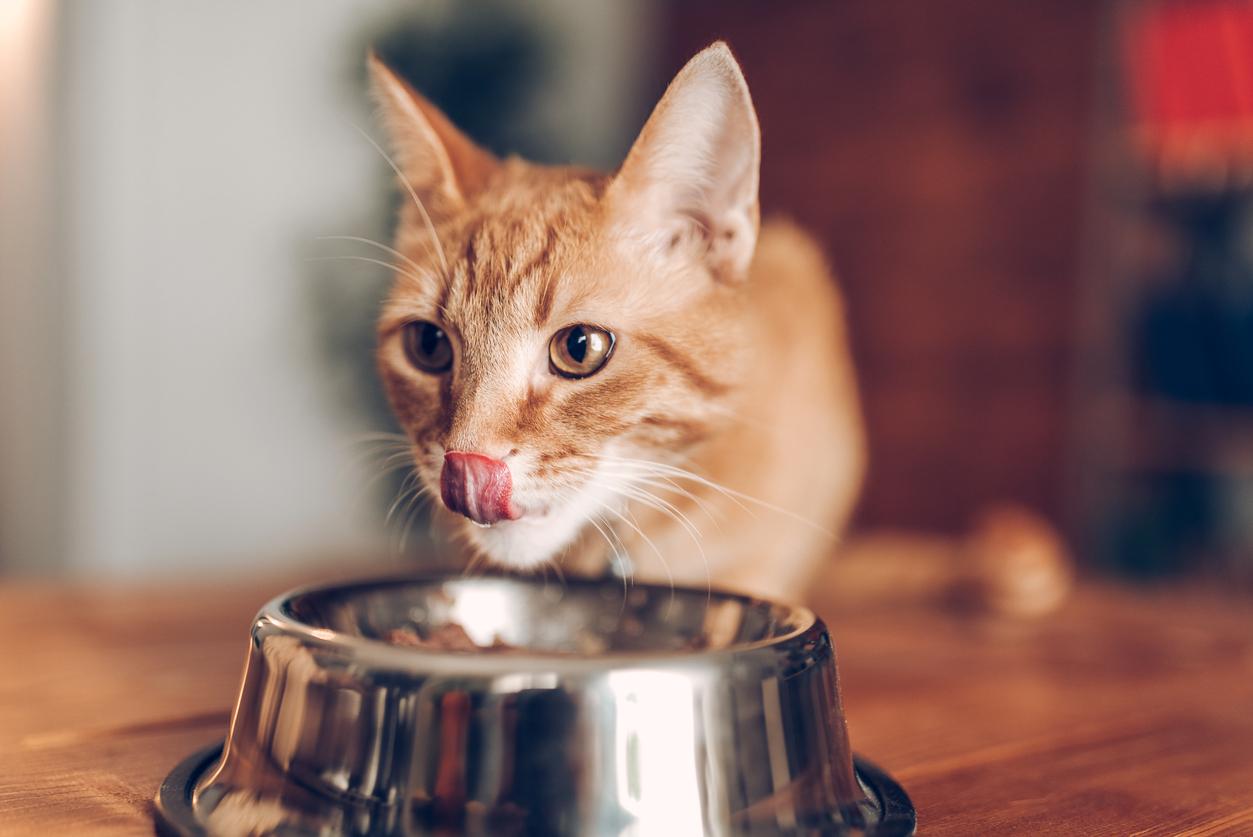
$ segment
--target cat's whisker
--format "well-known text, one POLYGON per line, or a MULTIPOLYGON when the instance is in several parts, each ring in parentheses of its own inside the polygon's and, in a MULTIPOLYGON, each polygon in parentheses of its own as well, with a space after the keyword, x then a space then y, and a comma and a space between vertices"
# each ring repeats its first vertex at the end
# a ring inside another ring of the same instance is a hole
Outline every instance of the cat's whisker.
POLYGON ((413 453, 410 445, 390 442, 374 443, 371 448, 364 448, 349 457, 348 467, 357 469, 389 466, 396 461, 413 461, 413 453))
POLYGON ((451 274, 448 261, 432 220, 425 206, 418 196, 412 184, 392 158, 368 132, 354 124, 353 126, 385 160, 395 173, 406 190, 420 214, 431 237, 430 241, 433 245, 432 249, 438 254, 442 268, 444 279, 451 274))
POLYGON ((567 581, 558 559, 554 559, 548 563, 558 578, 564 592, 567 587, 567 581))
POLYGON ((593 517, 587 515, 586 520, 600 533, 613 553, 613 559, 617 564, 623 587, 623 596, 619 615, 625 611, 628 595, 628 571, 625 558, 619 551, 618 546, 614 544, 605 530, 593 517))
MULTIPOLYGON (((395 518, 398 522, 403 516, 407 508, 415 501, 425 497, 428 493, 427 487, 421 485, 420 478, 415 470, 404 478, 411 484, 403 490, 399 499, 399 515, 395 518)), ((394 507, 388 511, 397 511, 394 507)))
POLYGON ((378 454, 373 457, 362 457, 352 464, 352 467, 362 470, 366 470, 371 474, 366 482, 367 486, 389 473, 414 464, 411 451, 405 450, 378 454))
POLYGON ((717 525, 719 516, 717 508, 708 501, 678 484, 672 478, 662 478, 659 483, 653 480, 644 479, 642 483, 662 488, 666 488, 679 494, 683 497, 690 500, 695 504, 717 525))
POLYGON ((467 561, 462 573, 463 578, 467 577, 472 578, 477 577, 472 574, 477 570, 482 571, 486 566, 487 559, 485 553, 475 550, 467 561))
POLYGON ((639 487, 634 481, 626 484, 618 484, 605 482, 599 477, 616 475, 601 470, 583 469, 572 469, 572 473, 578 473, 594 483, 619 496, 634 500, 670 516, 683 527, 694 540, 698 542, 703 538, 703 532, 676 506, 665 499, 639 487))
POLYGON ((347 439, 349 444, 358 445, 379 442, 398 442, 409 443, 409 437, 403 433, 383 431, 366 431, 361 433, 355 434, 347 439))
POLYGON ((419 274, 425 271, 423 267, 397 249, 378 241, 366 237, 349 235, 326 235, 314 237, 319 241, 346 241, 364 244, 375 247, 396 257, 411 267, 419 274))
POLYGON ((547 595, 549 580, 549 571, 554 565, 549 561, 539 564, 539 570, 542 575, 543 581, 543 591, 545 595, 547 595))
MULTIPOLYGON (((380 468, 377 472, 363 483, 360 489, 362 493, 367 493, 371 491, 378 482, 394 472, 402 470, 406 468, 413 468, 413 465, 406 455, 405 459, 392 463, 380 468)), ((408 482, 416 471, 415 469, 410 475, 406 475, 402 483, 408 482)))
POLYGON ((373 457, 392 457, 400 454, 411 455, 413 450, 412 444, 407 441, 392 441, 376 440, 378 441, 359 442, 351 447, 357 448, 352 455, 355 462, 366 461, 373 457))
POLYGON ((642 489, 635 489, 624 495, 669 516, 678 523, 692 541, 701 560, 706 582, 707 602, 711 595, 712 587, 712 570, 703 543, 703 535, 687 516, 671 504, 642 489))
POLYGON ((386 470, 394 470, 396 463, 405 464, 414 464, 412 451, 405 449, 390 453, 381 460, 375 464, 382 467, 386 470))
POLYGON ((366 468, 389 462, 402 453, 408 456, 409 446, 407 442, 403 443, 396 440, 376 439, 358 439, 349 441, 345 446, 345 453, 348 461, 344 463, 345 470, 366 468))
MULTIPOLYGON (((576 467, 571 467, 567 473, 579 476, 619 497, 653 509, 671 518, 684 530, 695 546, 700 557, 706 582, 707 602, 710 598, 712 589, 712 571, 703 543, 703 535, 698 527, 679 509, 667 500, 633 483, 625 484, 607 481, 603 477, 614 475, 605 471, 603 466, 595 469, 576 467)), ((598 505, 618 517, 644 539, 658 556, 669 579, 672 591, 674 586, 673 576, 664 556, 638 525, 626 520, 616 510, 599 501, 593 500, 598 505)), ((562 492, 561 499, 568 499, 580 487, 572 485, 569 490, 562 492)))
POLYGON ((721 524, 717 508, 713 506, 706 500, 687 490, 669 478, 651 479, 647 478, 631 477, 631 484, 644 485, 660 489, 673 491, 693 502, 721 531, 721 524))
POLYGON ((395 452, 391 450, 390 446, 376 446, 370 449, 346 450, 344 459, 340 463, 340 470, 337 474, 337 478, 343 478, 349 473, 374 466, 380 458, 390 458, 395 452))
POLYGON ((602 508, 619 519, 639 536, 657 557, 662 566, 667 578, 670 592, 668 608, 673 609, 676 600, 675 583, 673 574, 668 564, 660 550, 635 522, 622 513, 607 504, 593 500, 602 508))
POLYGON ((346 460, 340 462, 337 468, 337 478, 342 480, 350 477, 355 482, 360 482, 351 506, 353 512, 364 510, 367 504, 367 498, 377 483, 388 475, 413 464, 407 439, 401 443, 399 434, 369 433, 348 441, 345 447, 358 449, 347 452, 346 460))
POLYGON ((756 517, 756 513, 737 498, 729 493, 730 489, 726 489, 691 472, 672 466, 644 460, 628 460, 615 458, 611 463, 631 469, 624 476, 638 480, 638 474, 642 473, 646 475, 666 478, 690 479, 700 484, 704 484, 731 500, 743 511, 751 516, 756 517))
POLYGON ((408 542, 408 538, 413 526, 414 519, 421 509, 431 498, 424 486, 422 489, 414 494, 409 506, 409 510, 406 515, 405 522, 402 532, 399 548, 402 555, 404 554, 408 542))
POLYGON ((389 453, 381 451, 373 455, 359 458, 355 464, 356 467, 373 469, 377 469, 376 477, 403 466, 415 464, 411 450, 397 450, 389 453))
POLYGON ((635 485, 621 486, 618 492, 622 495, 638 501, 653 508, 668 514, 681 523, 691 536, 697 539, 703 539, 703 534, 697 526, 676 506, 663 498, 635 485))
POLYGON ((390 523, 393 515, 402 504, 410 498, 411 492, 422 490, 419 480, 420 476, 415 468, 402 482, 396 497, 386 513, 384 521, 384 526, 390 523))
POLYGON ((415 468, 404 480, 385 518, 385 525, 389 524, 396 511, 400 510, 400 520, 397 524, 397 553, 403 556, 409 533, 413 525, 415 515, 430 498, 430 490, 420 482, 420 475, 415 468))
MULTIPOLYGON (((427 537, 431 540, 436 540, 437 530, 439 524, 437 515, 434 513, 428 515, 427 526, 427 537)), ((438 509, 438 505, 434 508, 438 509)))
POLYGON ((336 261, 360 261, 380 266, 407 277, 418 283, 426 282, 423 278, 391 262, 359 255, 336 255, 332 256, 319 256, 309 257, 307 261, 315 262, 336 261))
MULTIPOLYGON (((612 463, 638 467, 646 471, 651 470, 654 475, 665 475, 680 479, 686 479, 714 490, 733 500, 742 500, 782 515, 801 523, 831 538, 837 537, 831 530, 807 518, 792 511, 720 484, 685 469, 646 460, 601 456, 592 453, 592 456, 612 463)), ((740 503, 741 507, 748 511, 747 507, 740 503)))

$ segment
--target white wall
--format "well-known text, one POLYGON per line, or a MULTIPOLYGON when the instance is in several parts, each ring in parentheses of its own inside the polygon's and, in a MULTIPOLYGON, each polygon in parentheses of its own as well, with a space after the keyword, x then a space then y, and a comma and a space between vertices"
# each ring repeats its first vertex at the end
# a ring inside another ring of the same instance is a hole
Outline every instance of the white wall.
POLYGON ((78 2, 67 8, 66 71, 70 265, 73 294, 66 321, 73 324, 71 429, 76 460, 72 565, 113 574, 177 570, 187 561, 211 561, 216 568, 241 567, 303 555, 368 549, 372 540, 348 459, 353 428, 336 416, 319 386, 316 350, 307 329, 307 273, 299 245, 329 222, 367 213, 374 162, 370 148, 344 127, 344 118, 364 119, 342 96, 346 34, 358 31, 363 9, 381 4, 310 3, 293 0, 248 4, 128 2, 78 2))
MULTIPOLYGON (((32 473, 50 475, 58 487, 33 503, 59 527, 40 542, 52 554, 17 562, 11 532, 0 531, 7 568, 30 564, 92 575, 135 577, 187 571, 225 571, 347 554, 376 555, 385 542, 354 460, 353 437, 372 428, 335 402, 310 309, 311 253, 318 235, 376 233, 358 226, 378 216, 381 161, 348 123, 370 124, 364 94, 349 85, 358 47, 375 22, 406 7, 442 14, 447 4, 394 1, 268 0, 264 2, 172 3, 155 0, 67 0, 59 5, 57 178, 62 212, 52 248, 63 264, 63 290, 55 317, 55 350, 65 363, 44 368, 39 358, 22 358, 23 375, 52 379, 60 401, 25 418, 26 427, 51 428, 59 437, 31 462, 3 465, 0 482, 16 493, 32 473)), ((563 33, 567 60, 550 96, 535 107, 564 112, 578 148, 600 148, 630 110, 614 107, 630 91, 632 58, 644 48, 645 5, 551 0, 528 7, 563 33)), ((39 307, 27 304, 0 313, 0 327, 24 319, 39 307)), ((342 280, 352 283, 362 272, 345 265, 342 280)))
POLYGON ((63 467, 59 403, 62 397, 63 370, 57 308, 61 288, 52 258, 53 190, 52 117, 54 9, 43 0, 5 0, 0 3, 0 567, 35 569, 62 551, 58 505, 63 467))

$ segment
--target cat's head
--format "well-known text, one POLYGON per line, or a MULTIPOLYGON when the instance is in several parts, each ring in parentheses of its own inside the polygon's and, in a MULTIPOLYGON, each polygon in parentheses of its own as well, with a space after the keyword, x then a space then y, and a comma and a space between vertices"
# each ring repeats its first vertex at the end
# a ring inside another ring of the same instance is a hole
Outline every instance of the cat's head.
POLYGON ((370 75, 401 178, 403 199, 395 245, 399 270, 380 322, 378 363, 393 409, 411 444, 423 486, 457 514, 476 550, 500 565, 531 568, 558 556, 595 520, 604 520, 652 479, 640 462, 665 462, 707 438, 725 417, 744 349, 737 318, 758 230, 759 129, 747 86, 729 48, 719 42, 696 55, 673 80, 617 173, 611 175, 497 159, 464 136, 443 114, 372 57, 370 75))

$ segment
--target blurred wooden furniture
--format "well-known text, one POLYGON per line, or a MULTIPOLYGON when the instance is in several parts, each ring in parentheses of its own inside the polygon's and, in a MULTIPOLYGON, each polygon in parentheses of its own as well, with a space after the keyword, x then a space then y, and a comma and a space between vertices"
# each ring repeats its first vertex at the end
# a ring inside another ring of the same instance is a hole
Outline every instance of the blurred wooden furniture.
MULTIPOLYGON (((1083 586, 1058 613, 1037 621, 991 621, 939 610, 839 604, 835 591, 820 591, 815 603, 835 635, 852 740, 857 750, 877 761, 902 782, 917 805, 921 833, 930 835, 1015 834, 1151 835, 1253 832, 1253 606, 1210 592, 1144 592, 1083 586)), ((238 683, 251 616, 264 600, 290 584, 272 582, 231 588, 74 589, 62 587, 0 586, 0 661, 0 834, 151 834, 150 802, 163 776, 183 757, 223 736, 238 683)))

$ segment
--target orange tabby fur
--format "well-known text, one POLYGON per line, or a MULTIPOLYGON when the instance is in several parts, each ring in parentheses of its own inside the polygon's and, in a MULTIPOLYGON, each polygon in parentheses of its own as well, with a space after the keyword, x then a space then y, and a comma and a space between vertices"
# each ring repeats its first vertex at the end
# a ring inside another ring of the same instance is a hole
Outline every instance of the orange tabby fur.
POLYGON ((378 364, 394 410, 410 440, 422 485, 438 496, 441 461, 446 450, 475 451, 507 462, 521 518, 484 528, 439 509, 476 552, 499 564, 527 569, 555 560, 587 572, 613 565, 642 579, 734 588, 760 595, 795 598, 834 548, 857 494, 865 459, 860 414, 838 290, 814 242, 790 223, 767 223, 758 234, 759 131, 747 87, 730 51, 720 42, 700 53, 675 78, 620 170, 612 175, 496 159, 463 136, 439 111, 372 58, 372 79, 407 194, 394 245, 403 262, 380 321, 378 364), (588 323, 613 331, 617 342, 610 360, 595 374, 577 381, 556 376, 548 368, 548 341, 562 326, 588 323), (406 323, 434 321, 450 336, 456 361, 441 375, 424 374, 409 363, 399 335, 406 323))

